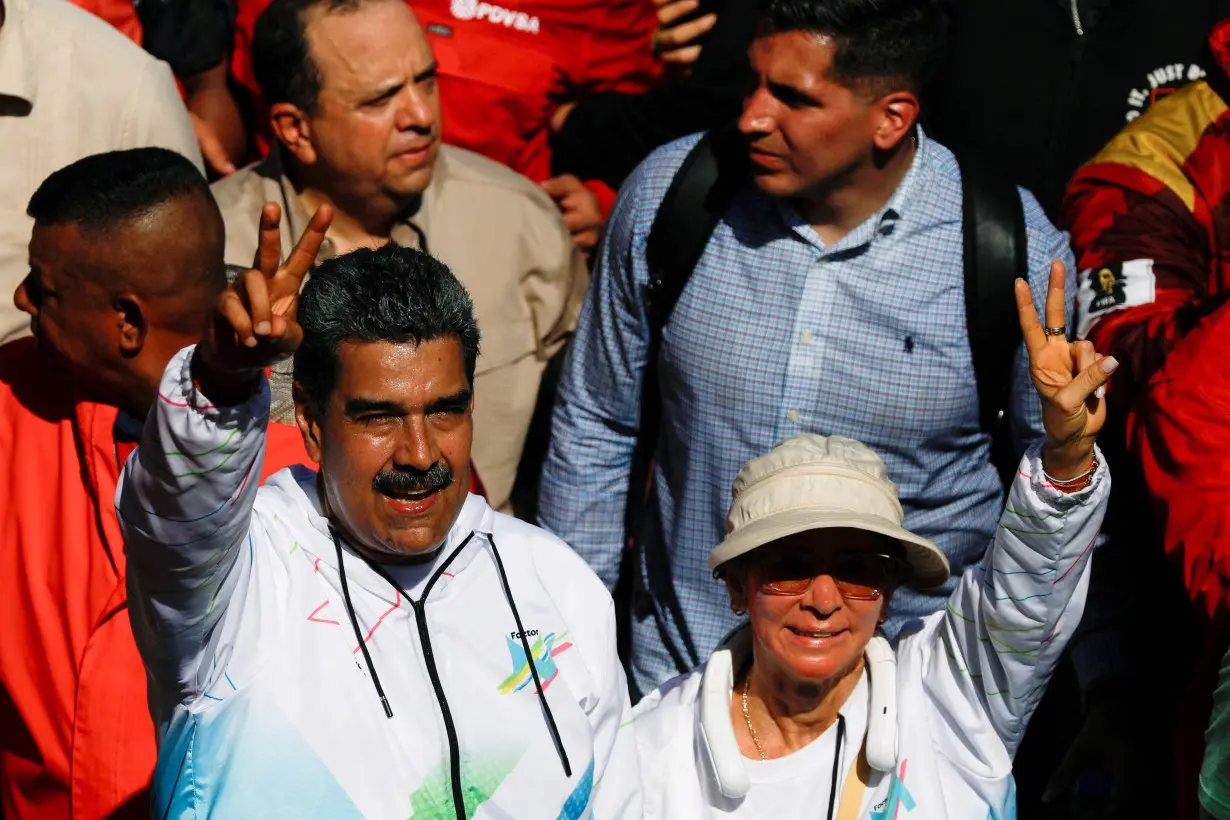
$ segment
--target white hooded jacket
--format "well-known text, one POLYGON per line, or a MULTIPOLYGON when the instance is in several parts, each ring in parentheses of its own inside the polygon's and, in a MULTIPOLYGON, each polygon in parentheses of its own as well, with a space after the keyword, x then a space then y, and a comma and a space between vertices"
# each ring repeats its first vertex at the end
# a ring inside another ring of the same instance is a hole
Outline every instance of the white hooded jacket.
POLYGON ((616 654, 612 600, 598 578, 564 543, 543 531, 491 510, 480 496, 469 497, 442 547, 429 565, 374 567, 334 538, 317 502, 316 473, 305 468, 284 469, 259 489, 249 476, 259 474, 269 403, 268 385, 241 407, 215 407, 192 386, 190 347, 171 360, 137 452, 126 464, 116 498, 127 544, 129 597, 134 635, 150 676, 150 701, 159 736, 159 757, 151 790, 157 817, 582 818, 640 817, 640 799, 634 747, 625 680, 616 654), (388 715, 364 657, 365 647, 387 700, 388 715), (345 589, 358 622, 351 625, 345 589))
POLYGON ((833 818, 881 820, 978 820, 1016 817, 1012 761, 1030 717, 1082 613, 1088 582, 1089 558, 1104 512, 1111 482, 1103 459, 1091 487, 1067 496, 1045 481, 1037 446, 1023 460, 995 538, 979 566, 963 575, 943 610, 905 630, 894 651, 883 638, 873 638, 866 651, 867 672, 840 711, 843 740, 836 742, 837 722, 805 749, 771 762, 745 761, 738 747, 731 716, 733 675, 747 662, 751 642, 745 630, 736 634, 701 667, 667 683, 636 706, 634 717, 646 819, 775 816, 824 818, 833 794, 833 818), (861 749, 865 749, 866 789, 847 789, 861 749), (803 755, 819 763, 788 768, 803 755))

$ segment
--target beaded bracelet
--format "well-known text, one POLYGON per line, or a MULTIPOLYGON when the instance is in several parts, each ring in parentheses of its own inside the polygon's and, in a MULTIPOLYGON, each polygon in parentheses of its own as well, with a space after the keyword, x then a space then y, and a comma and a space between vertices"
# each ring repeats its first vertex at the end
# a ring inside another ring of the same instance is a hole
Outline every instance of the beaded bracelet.
POLYGON ((1099 467, 1099 463, 1095 453, 1090 467, 1086 472, 1071 479, 1061 480, 1053 477, 1044 470, 1043 474, 1046 479, 1055 489, 1068 494, 1075 493, 1085 489, 1091 485, 1099 467))

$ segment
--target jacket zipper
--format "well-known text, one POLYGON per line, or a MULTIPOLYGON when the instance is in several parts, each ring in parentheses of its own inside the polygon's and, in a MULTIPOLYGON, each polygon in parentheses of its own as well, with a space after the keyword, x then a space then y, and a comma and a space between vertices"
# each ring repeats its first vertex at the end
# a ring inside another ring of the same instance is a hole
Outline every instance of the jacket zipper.
POLYGON ((449 748, 449 755, 451 787, 456 817, 460 820, 466 820, 466 812, 463 797, 460 768, 459 743, 451 713, 436 666, 430 637, 427 627, 425 612, 425 595, 423 600, 416 601, 409 598, 415 617, 417 630, 429 677, 444 724, 449 748))
POLYGON ((1077 36, 1083 37, 1084 33, 1079 13, 1078 4, 1078 0, 1070 0, 1070 6, 1071 16, 1077 36))

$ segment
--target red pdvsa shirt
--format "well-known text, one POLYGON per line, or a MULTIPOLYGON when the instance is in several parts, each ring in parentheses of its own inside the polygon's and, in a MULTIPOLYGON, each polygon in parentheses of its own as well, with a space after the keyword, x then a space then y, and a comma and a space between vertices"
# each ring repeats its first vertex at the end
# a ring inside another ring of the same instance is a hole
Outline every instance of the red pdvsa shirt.
MULTIPOLYGON (((550 177, 549 119, 559 106, 600 91, 637 92, 652 86, 660 77, 660 63, 653 57, 651 37, 657 19, 652 0, 500 0, 499 4, 469 0, 415 0, 412 6, 429 39, 439 66, 439 82, 444 122, 444 142, 480 153, 538 182, 550 177)), ((232 73, 260 99, 250 63, 250 43, 254 23, 269 0, 238 0, 235 48, 232 60, 232 73)), ((261 113, 259 126, 267 130, 267 118, 261 113)))

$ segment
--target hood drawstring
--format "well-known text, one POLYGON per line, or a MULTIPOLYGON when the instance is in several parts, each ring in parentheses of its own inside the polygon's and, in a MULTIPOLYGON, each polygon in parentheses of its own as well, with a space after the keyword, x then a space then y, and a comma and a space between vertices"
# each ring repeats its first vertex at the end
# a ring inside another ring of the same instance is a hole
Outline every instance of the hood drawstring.
MULTIPOLYGON (((561 762, 566 777, 571 778, 572 772, 570 762, 550 706, 547 700, 519 612, 508 579, 504 566, 493 536, 488 535, 488 540, 504 592, 512 613, 534 683, 547 728, 561 762)), ((339 575, 346 609, 374 686, 387 718, 393 718, 393 712, 381 684, 359 626, 348 588, 340 537, 331 525, 330 530, 336 549, 339 575)), ((433 574, 424 589, 422 598, 423 602, 438 579, 474 536, 472 531, 433 574)), ((374 571, 403 595, 412 606, 416 603, 385 570, 359 554, 360 558, 374 571)))
POLYGON ((488 538, 496 565, 517 629, 535 685, 548 730, 561 761, 566 777, 571 778, 572 774, 570 763, 549 704, 547 700, 521 618, 511 591, 510 585, 493 536, 489 534, 488 538))
POLYGON ((330 533, 334 541, 343 596, 348 616, 353 628, 355 636, 387 718, 391 719, 393 714, 376 671, 368 649, 361 633, 349 593, 340 540, 331 526, 330 533))
MULTIPOLYGON (((377 693, 382 703, 387 718, 392 718, 393 714, 382 686, 358 624, 348 587, 340 539, 334 527, 330 524, 330 533, 335 545, 340 580, 347 613, 377 693)), ((475 533, 471 532, 440 567, 435 572, 424 589, 424 598, 441 575, 469 542, 475 533)), ((408 604, 414 605, 413 599, 381 568, 356 552, 359 557, 374 571, 406 598, 408 604)))

